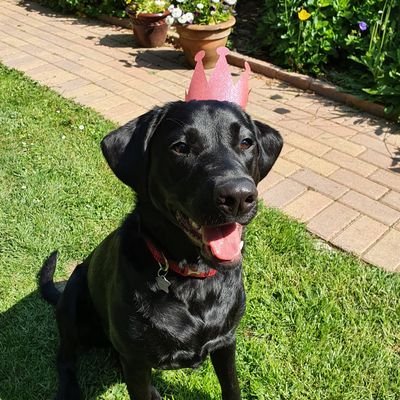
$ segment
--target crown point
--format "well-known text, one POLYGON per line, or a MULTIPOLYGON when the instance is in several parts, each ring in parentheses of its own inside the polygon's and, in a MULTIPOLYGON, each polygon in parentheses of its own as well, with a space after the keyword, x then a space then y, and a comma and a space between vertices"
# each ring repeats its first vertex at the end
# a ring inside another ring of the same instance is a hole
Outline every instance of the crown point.
POLYGON ((195 58, 196 63, 197 63, 203 60, 203 59, 205 55, 205 51, 203 50, 200 51, 196 54, 194 60, 195 58))
POLYGON ((232 78, 226 56, 230 53, 226 47, 221 47, 216 50, 219 57, 214 70, 208 83, 205 73, 202 61, 205 55, 204 51, 198 52, 195 57, 196 64, 190 85, 185 97, 185 101, 196 100, 209 100, 228 101, 236 103, 244 109, 246 105, 249 91, 248 81, 250 72, 250 65, 245 61, 245 70, 236 85, 232 82, 232 78))
POLYGON ((217 51, 216 49, 218 55, 221 56, 227 56, 229 53, 229 49, 228 49, 225 47, 219 47, 218 49, 217 47, 217 51))

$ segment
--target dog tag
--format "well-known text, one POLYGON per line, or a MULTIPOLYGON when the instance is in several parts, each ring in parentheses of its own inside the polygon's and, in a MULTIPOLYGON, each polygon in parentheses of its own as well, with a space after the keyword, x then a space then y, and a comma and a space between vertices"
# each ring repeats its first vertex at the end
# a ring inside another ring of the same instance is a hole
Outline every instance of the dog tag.
POLYGON ((161 290, 165 292, 165 293, 169 293, 169 289, 170 283, 163 275, 160 275, 156 277, 156 285, 158 290, 161 290))

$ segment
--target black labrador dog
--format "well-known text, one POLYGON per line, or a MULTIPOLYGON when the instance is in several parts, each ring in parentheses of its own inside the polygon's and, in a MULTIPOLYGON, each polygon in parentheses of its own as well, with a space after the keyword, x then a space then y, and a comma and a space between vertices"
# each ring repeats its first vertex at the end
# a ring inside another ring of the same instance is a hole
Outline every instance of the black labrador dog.
POLYGON ((237 400, 241 398, 235 365, 235 331, 245 309, 245 297, 241 269, 244 228, 255 215, 257 206, 257 183, 266 176, 279 155, 283 142, 278 132, 265 124, 253 120, 238 106, 232 103, 208 100, 204 101, 176 102, 152 110, 107 135, 101 143, 103 153, 114 174, 137 193, 137 204, 119 228, 113 232, 74 270, 61 294, 54 285, 53 276, 56 264, 56 251, 45 261, 39 275, 41 292, 45 299, 55 305, 60 338, 57 362, 59 381, 57 399, 80 399, 75 363, 80 346, 111 344, 119 356, 130 397, 136 400, 155 400, 162 399, 151 383, 151 369, 196 368, 209 354, 220 383, 224 400, 237 400))

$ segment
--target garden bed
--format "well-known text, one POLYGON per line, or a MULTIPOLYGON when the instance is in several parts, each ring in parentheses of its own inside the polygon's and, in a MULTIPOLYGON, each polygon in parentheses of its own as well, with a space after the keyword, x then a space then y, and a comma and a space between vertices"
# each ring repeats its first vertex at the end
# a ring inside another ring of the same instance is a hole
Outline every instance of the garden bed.
POLYGON ((251 0, 251 3, 238 1, 237 10, 239 15, 237 33, 233 35, 233 43, 240 53, 254 55, 259 59, 269 61, 286 69, 303 73, 326 82, 324 91, 332 92, 332 87, 327 90, 327 85, 338 87, 340 92, 353 94, 352 99, 346 98, 346 103, 357 107, 365 105, 369 108, 365 100, 384 106, 385 116, 393 120, 400 120, 400 54, 398 50, 400 43, 400 19, 397 17, 400 11, 400 4, 394 0, 355 2, 322 0, 312 1, 284 0, 284 2, 275 0, 251 0), (248 27, 257 27, 256 33, 248 27))

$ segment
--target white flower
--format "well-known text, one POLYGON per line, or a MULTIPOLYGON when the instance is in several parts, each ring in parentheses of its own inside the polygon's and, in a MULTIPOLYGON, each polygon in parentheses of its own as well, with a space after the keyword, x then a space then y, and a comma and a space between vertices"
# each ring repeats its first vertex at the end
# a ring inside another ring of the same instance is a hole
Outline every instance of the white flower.
POLYGON ((157 6, 161 7, 165 5, 165 1, 161 0, 155 0, 154 2, 156 6, 157 6))
POLYGON ((194 19, 194 15, 191 13, 190 12, 183 14, 179 19, 178 17, 178 22, 181 24, 192 23, 194 19))
POLYGON ((218 3, 221 1, 219 0, 212 0, 213 3, 218 3))
POLYGON ((178 3, 182 3, 186 0, 177 0, 178 3))
POLYGON ((171 14, 173 18, 177 18, 181 17, 183 12, 182 11, 179 7, 174 8, 171 12, 171 14))
POLYGON ((235 5, 236 4, 236 0, 224 0, 225 3, 231 6, 235 5))
POLYGON ((170 5, 168 8, 168 11, 171 12, 174 10, 175 6, 174 5, 170 5))
POLYGON ((200 10, 202 10, 204 7, 205 6, 201 3, 198 3, 196 7, 200 10))
POLYGON ((79 125, 79 130, 84 130, 84 125, 79 125))
POLYGON ((186 15, 186 19, 187 23, 191 24, 192 23, 194 19, 194 15, 190 12, 189 12, 184 15, 186 15))
POLYGON ((168 15, 165 20, 168 25, 172 25, 174 23, 175 19, 170 15, 168 15))
POLYGON ((183 14, 182 16, 178 18, 178 22, 181 24, 186 24, 187 22, 186 18, 186 14, 183 14))

